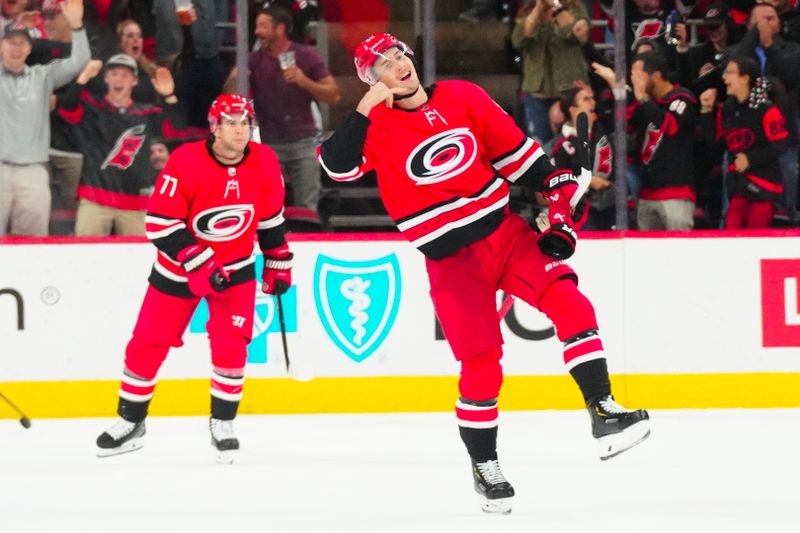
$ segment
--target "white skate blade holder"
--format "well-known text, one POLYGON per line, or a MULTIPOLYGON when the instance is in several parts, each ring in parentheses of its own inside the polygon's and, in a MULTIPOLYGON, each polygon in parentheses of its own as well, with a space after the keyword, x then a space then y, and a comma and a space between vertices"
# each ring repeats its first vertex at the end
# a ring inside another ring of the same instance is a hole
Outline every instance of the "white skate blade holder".
POLYGON ((650 429, 649 420, 643 420, 618 433, 605 436, 597 439, 600 458, 603 461, 610 459, 634 447, 644 441, 650 434, 650 429))
POLYGON ((127 442, 116 448, 104 449, 106 448, 96 448, 96 455, 101 458, 114 456, 132 452, 141 449, 144 443, 144 436, 135 438, 127 442))
POLYGON ((489 514, 500 514, 507 515, 511 513, 512 509, 512 502, 513 498, 499 498, 490 500, 483 496, 480 496, 483 512, 489 514))

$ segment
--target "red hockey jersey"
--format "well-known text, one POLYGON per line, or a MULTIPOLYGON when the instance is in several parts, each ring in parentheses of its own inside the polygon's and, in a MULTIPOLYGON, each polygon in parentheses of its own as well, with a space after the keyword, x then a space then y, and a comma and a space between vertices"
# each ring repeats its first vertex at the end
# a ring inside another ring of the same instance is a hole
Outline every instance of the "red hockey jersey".
POLYGON ((157 179, 155 189, 149 201, 146 219, 147 236, 159 250, 150 279, 151 283, 165 293, 190 297, 185 272, 176 258, 178 252, 194 242, 214 250, 217 261, 223 264, 234 284, 254 279, 254 243, 257 230, 262 241, 262 232, 273 230, 281 232, 275 244, 283 242, 283 211, 285 190, 277 157, 269 147, 252 142, 248 144, 244 159, 236 165, 224 165, 211 156, 209 140, 184 144, 173 152, 166 166, 157 179))
MULTIPOLYGON (((388 213, 407 238, 426 255, 434 259, 442 258, 494 231, 500 222, 509 202, 508 184, 536 172, 536 182, 524 183, 538 188, 555 169, 538 143, 524 135, 511 118, 478 86, 468 82, 452 80, 438 83, 432 87, 429 100, 414 111, 376 105, 367 119, 354 113, 350 123, 369 122, 363 146, 361 163, 340 157, 342 138, 326 141, 320 151, 320 162, 331 178, 338 181, 354 181, 371 169, 376 169, 381 196, 388 213)), ((348 127, 352 138, 345 141, 351 145, 361 142, 356 127, 346 126, 336 136, 347 136, 348 127)))

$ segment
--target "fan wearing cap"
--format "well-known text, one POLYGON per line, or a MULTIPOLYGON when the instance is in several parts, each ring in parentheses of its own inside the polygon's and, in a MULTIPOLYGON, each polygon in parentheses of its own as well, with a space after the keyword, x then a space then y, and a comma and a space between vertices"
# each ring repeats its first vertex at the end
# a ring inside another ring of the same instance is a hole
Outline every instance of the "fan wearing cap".
POLYGON ((174 81, 168 69, 158 68, 151 82, 164 103, 157 105, 133 101, 132 92, 138 81, 138 63, 128 54, 116 54, 108 59, 104 68, 100 60, 91 60, 59 101, 58 118, 70 126, 84 159, 78 194, 79 199, 75 231, 78 236, 145 235, 145 208, 157 175, 149 160, 150 138, 175 136, 186 127, 183 111, 174 93, 174 81), (103 98, 96 98, 86 87, 87 83, 102 72, 107 89, 103 98))
POLYGON ((127 346, 117 411, 121 418, 97 439, 97 455, 104 457, 140 449, 145 431, 145 420, 159 370, 170 347, 179 347, 187 325, 202 297, 207 301, 210 317, 207 327, 210 342, 212 367, 210 386, 211 404, 210 433, 220 462, 231 462, 239 443, 232 429, 242 395, 248 344, 252 338, 256 288, 254 245, 256 239, 264 258, 262 292, 271 295, 282 295, 291 287, 292 254, 284 236, 284 190, 278 158, 270 148, 250 140, 254 124, 253 108, 243 96, 227 94, 218 96, 208 111, 211 134, 208 140, 183 144, 173 152, 158 179, 147 208, 147 235, 158 251, 149 279, 149 286, 131 339, 127 346))
POLYGON ((83 14, 83 0, 68 0, 64 5, 63 12, 73 32, 73 47, 70 57, 43 65, 27 66, 26 61, 32 50, 31 40, 26 30, 14 28, 5 33, 0 41, 0 149, 0 237, 9 233, 17 235, 44 236, 48 234, 48 225, 51 206, 51 197, 48 172, 45 166, 49 158, 50 138, 50 99, 55 89, 69 83, 86 64, 90 56, 88 39, 82 26, 83 14))
MULTIPOLYGON (((647 412, 627 410, 613 400, 603 347, 592 303, 578 290, 576 273, 565 262, 574 252, 578 237, 573 226, 573 208, 582 194, 571 170, 555 168, 537 141, 526 136, 507 113, 480 87, 462 80, 448 80, 423 88, 409 47, 391 34, 382 33, 370 36, 356 48, 354 61, 359 78, 370 86, 355 109, 321 148, 318 159, 329 176, 336 181, 353 181, 375 169, 382 201, 400 231, 425 257, 431 300, 452 352, 462 367, 455 410, 460 434, 472 462, 474 486, 487 512, 510 513, 514 489, 500 470, 497 451, 498 402, 503 376, 501 364, 503 342, 496 305, 497 290, 512 294, 546 314, 555 324, 559 340, 563 343, 563 363, 580 388, 593 421, 593 436, 599 440, 601 459, 607 459, 640 443, 649 433, 647 412), (549 199, 549 227, 538 236, 522 218, 509 210, 509 183, 529 186, 549 199)), ((582 183, 591 180, 588 148, 580 145, 582 183)))

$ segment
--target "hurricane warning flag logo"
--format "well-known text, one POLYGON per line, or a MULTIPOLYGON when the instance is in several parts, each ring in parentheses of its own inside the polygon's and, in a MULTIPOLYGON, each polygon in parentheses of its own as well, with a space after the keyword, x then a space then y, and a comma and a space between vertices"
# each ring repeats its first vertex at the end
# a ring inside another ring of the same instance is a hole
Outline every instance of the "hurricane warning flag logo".
POLYGON ((365 360, 382 344, 392 327, 398 311, 401 292, 401 282, 399 264, 395 254, 368 261, 344 261, 320 254, 315 265, 314 279, 316 308, 322 323, 331 339, 347 356, 357 362, 365 360))

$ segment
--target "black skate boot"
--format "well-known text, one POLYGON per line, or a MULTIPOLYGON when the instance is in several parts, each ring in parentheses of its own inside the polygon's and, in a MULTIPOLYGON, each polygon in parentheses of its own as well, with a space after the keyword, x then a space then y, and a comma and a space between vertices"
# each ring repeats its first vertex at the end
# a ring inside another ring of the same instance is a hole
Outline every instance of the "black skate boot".
POLYGON ((132 422, 120 417, 116 423, 98 437, 96 443, 98 448, 97 453, 97 457, 107 457, 130 452, 140 449, 143 445, 143 439, 146 433, 145 421, 136 422, 132 422))
POLYGON ((649 416, 647 410, 628 410, 617 403, 611 395, 592 400, 587 406, 592 422, 592 434, 599 444, 600 459, 605 461, 635 446, 645 440, 650 435, 649 416))
POLYGON ((239 448, 239 442, 234 433, 233 428, 233 420, 223 420, 214 418, 210 418, 211 445, 214 446, 218 453, 217 459, 220 464, 232 464, 234 459, 235 453, 239 448))
POLYGON ((472 468, 474 484, 474 488, 481 498, 482 502, 482 510, 487 513, 493 513, 510 514, 512 509, 511 505, 512 499, 515 494, 514 490, 510 483, 506 480, 500 468, 498 460, 494 459, 483 462, 472 461, 472 468))

